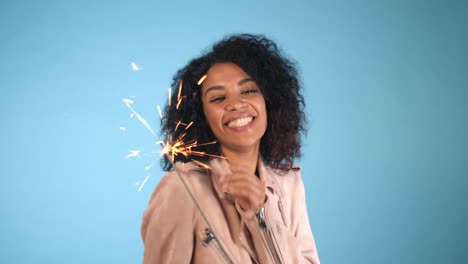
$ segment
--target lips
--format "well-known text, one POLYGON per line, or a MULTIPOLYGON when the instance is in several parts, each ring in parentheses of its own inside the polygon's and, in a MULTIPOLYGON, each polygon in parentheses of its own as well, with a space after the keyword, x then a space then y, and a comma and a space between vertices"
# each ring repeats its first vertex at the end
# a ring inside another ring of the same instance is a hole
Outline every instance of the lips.
POLYGON ((233 120, 227 123, 227 126, 231 128, 241 127, 246 125, 250 123, 251 123, 254 118, 251 116, 246 116, 248 117, 244 117, 233 120))

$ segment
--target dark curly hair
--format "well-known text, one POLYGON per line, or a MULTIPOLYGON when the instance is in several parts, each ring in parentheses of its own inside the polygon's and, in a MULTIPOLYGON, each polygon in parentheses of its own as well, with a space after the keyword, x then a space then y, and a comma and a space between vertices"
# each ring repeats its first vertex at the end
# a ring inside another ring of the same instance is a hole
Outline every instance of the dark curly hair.
MULTIPOLYGON (((301 88, 294 62, 284 56, 274 42, 262 35, 241 34, 229 36, 214 44, 211 50, 206 51, 201 57, 192 60, 174 75, 172 86, 174 91, 171 99, 171 103, 166 105, 164 112, 166 118, 161 121, 161 134, 166 141, 173 142, 182 136, 185 142, 196 140, 199 144, 217 140, 208 125, 203 109, 201 97, 201 87, 197 83, 206 73, 210 67, 217 63, 231 62, 243 69, 258 85, 265 99, 267 114, 267 129, 260 142, 260 154, 265 164, 281 171, 286 172, 292 168, 294 159, 301 156, 300 148, 301 132, 305 131, 304 99, 300 92, 301 88), (189 127, 185 129, 190 122, 194 122, 189 127), (181 85, 181 90, 179 95, 179 85, 181 85), (176 105, 180 99, 180 104, 176 105)), ((186 162, 192 160, 207 162, 211 156, 179 155, 173 160, 186 162)), ((201 146, 193 149, 215 155, 219 155, 219 143, 201 146)), ((171 170, 173 164, 165 155, 162 161, 162 166, 165 171, 171 170)))

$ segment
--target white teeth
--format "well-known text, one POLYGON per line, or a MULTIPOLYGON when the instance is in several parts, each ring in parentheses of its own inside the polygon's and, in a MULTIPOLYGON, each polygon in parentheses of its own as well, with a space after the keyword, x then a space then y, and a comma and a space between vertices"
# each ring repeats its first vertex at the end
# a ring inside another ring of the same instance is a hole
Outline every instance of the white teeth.
POLYGON ((252 121, 253 117, 245 117, 243 118, 237 119, 232 121, 228 123, 228 127, 234 128, 235 127, 240 127, 246 125, 252 121))

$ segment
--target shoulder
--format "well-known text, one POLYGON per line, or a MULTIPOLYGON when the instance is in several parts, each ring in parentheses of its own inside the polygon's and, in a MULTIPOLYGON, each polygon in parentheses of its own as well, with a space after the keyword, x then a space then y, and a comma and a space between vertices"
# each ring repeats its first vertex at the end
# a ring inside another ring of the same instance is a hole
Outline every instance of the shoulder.
POLYGON ((301 168, 298 166, 292 166, 294 167, 285 173, 274 169, 270 167, 267 167, 267 173, 272 183, 273 187, 278 193, 286 203, 295 203, 304 199, 305 197, 305 191, 304 184, 302 179, 301 168))
POLYGON ((166 173, 160 181, 156 187, 150 199, 150 205, 155 199, 170 198, 180 201, 184 201, 191 198, 187 193, 187 188, 191 189, 194 181, 199 178, 198 176, 205 173, 199 167, 190 162, 188 163, 184 163, 178 162, 172 170, 166 173))
POLYGON ((293 187, 295 186, 299 187, 303 185, 301 173, 301 167, 299 166, 293 166, 289 171, 285 172, 280 171, 267 166, 266 168, 268 176, 269 177, 280 186, 284 188, 293 187))
MULTIPOLYGON (((191 177, 200 173, 194 165, 186 163, 187 164, 176 164, 176 168, 168 172, 160 181, 156 187, 150 199, 147 207, 143 215, 142 224, 142 234, 144 238, 151 225, 168 228, 170 226, 175 226, 179 225, 179 220, 187 221, 189 219, 194 219, 196 210, 195 205, 187 189, 192 190, 192 182, 191 177)), ((194 222, 192 221, 188 221, 187 223, 194 222)))
POLYGON ((151 195, 147 208, 145 212, 145 216, 151 215, 157 211, 166 213, 175 210, 179 210, 183 207, 185 211, 190 211, 194 210, 194 204, 188 190, 193 191, 193 185, 198 185, 195 180, 207 177, 198 177, 202 172, 199 167, 191 163, 185 163, 177 162, 172 170, 167 172, 160 181, 151 195))

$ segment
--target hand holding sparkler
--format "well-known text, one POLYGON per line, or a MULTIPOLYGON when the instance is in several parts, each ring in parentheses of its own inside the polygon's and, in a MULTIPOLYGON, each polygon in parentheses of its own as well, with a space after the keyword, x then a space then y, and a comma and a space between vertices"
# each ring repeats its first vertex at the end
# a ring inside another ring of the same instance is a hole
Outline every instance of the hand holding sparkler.
POLYGON ((244 211, 252 211, 256 212, 262 207, 264 203, 266 198, 265 191, 265 184, 255 175, 249 172, 246 167, 239 165, 231 165, 231 174, 221 178, 220 181, 223 187, 227 192, 235 197, 238 203, 244 211))
POLYGON ((265 188, 265 184, 243 164, 239 164, 233 161, 214 160, 211 164, 212 170, 222 172, 219 179, 221 186, 223 192, 234 198, 244 211, 258 211, 263 205, 266 199, 265 188))

